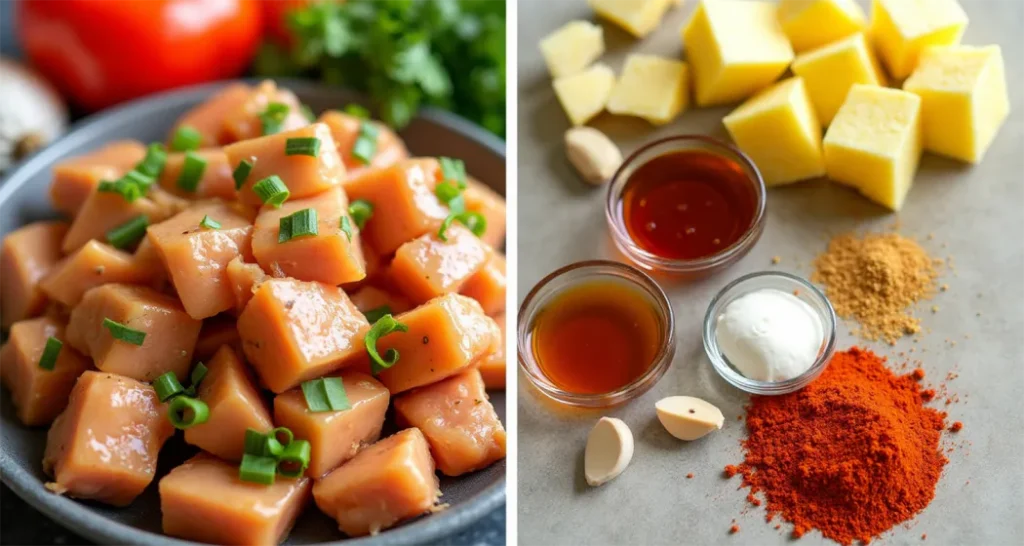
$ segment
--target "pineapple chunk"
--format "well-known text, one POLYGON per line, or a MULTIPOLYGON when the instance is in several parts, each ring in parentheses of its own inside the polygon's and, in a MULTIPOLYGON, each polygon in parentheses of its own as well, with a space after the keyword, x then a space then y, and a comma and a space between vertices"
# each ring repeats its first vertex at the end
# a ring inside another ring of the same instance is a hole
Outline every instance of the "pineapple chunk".
POLYGON ((746 98, 775 81, 788 67, 793 58, 793 51, 777 20, 775 4, 769 2, 740 0, 702 0, 682 32, 682 37, 695 82, 695 99, 698 106, 707 106, 734 103, 746 98))
POLYGON ((639 38, 648 35, 659 23, 670 5, 670 0, 589 0, 590 7, 600 16, 612 22, 639 38))
POLYGON ((784 31, 796 53, 816 48, 861 31, 866 27, 867 20, 861 8, 852 0, 780 0, 778 16, 784 31))
POLYGON ((581 71, 601 56, 604 51, 603 31, 601 27, 587 21, 571 21, 544 38, 540 43, 540 48, 550 73, 555 78, 571 75, 581 71))
POLYGON ((824 150, 826 173, 833 180, 853 186, 870 199, 895 211, 900 210, 912 183, 921 152, 921 100, 917 95, 904 91, 860 84, 854 84, 824 137, 824 150))
POLYGON ((956 0, 872 0, 870 32, 879 55, 890 76, 898 80, 905 78, 915 69, 921 51, 927 46, 958 45, 968 23, 968 17, 956 0))
POLYGON ((821 127, 812 108, 803 80, 797 76, 778 83, 749 99, 722 120, 737 146, 752 159, 759 169, 767 186, 794 182, 823 175, 825 171, 821 145, 821 127))
POLYGON ((863 33, 859 33, 817 49, 798 55, 791 66, 792 72, 805 80, 809 96, 821 123, 827 126, 832 120, 845 98, 851 86, 856 83, 880 86, 886 85, 886 79, 863 33))
POLYGON ((664 124, 671 121, 686 108, 688 101, 688 66, 683 62, 650 55, 635 54, 628 57, 623 70, 613 90, 607 105, 609 112, 622 115, 631 115, 641 117, 655 124, 664 124))
POLYGON ((574 126, 583 125, 605 108, 615 82, 615 76, 611 68, 602 63, 596 63, 585 70, 576 74, 555 79, 553 85, 557 97, 567 115, 574 126))
POLYGON ((922 54, 917 68, 904 84, 904 89, 921 97, 923 137, 925 150, 974 163, 979 162, 1011 109, 1008 100, 1004 64, 999 45, 983 47, 960 46, 927 48, 922 54))

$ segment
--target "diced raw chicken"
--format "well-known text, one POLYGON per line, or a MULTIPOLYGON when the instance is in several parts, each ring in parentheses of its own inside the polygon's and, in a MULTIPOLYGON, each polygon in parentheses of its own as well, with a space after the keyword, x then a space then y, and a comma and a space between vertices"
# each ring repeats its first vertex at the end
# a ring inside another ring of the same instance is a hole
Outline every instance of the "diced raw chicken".
POLYGON ((49 490, 77 498, 90 499, 116 506, 127 506, 149 485, 155 474, 158 451, 175 430, 166 416, 166 406, 159 403, 153 387, 130 378, 107 373, 86 371, 79 378, 71 392, 67 408, 57 417, 49 431, 43 461, 43 470, 55 480, 45 485, 49 490))
POLYGON ((273 81, 266 80, 248 92, 247 96, 229 110, 225 110, 221 117, 221 143, 225 144, 259 137, 265 134, 261 115, 265 113, 270 103, 278 103, 287 106, 288 110, 281 123, 280 131, 287 131, 306 126, 310 123, 301 112, 299 102, 294 93, 286 89, 279 89, 273 81))
POLYGON ((234 200, 236 195, 233 177, 234 166, 229 164, 227 156, 220 148, 193 151, 197 156, 206 162, 202 174, 194 191, 189 191, 179 186, 179 181, 185 161, 185 153, 177 152, 169 153, 163 170, 159 178, 159 184, 164 190, 177 196, 189 199, 219 198, 227 200, 234 200))
POLYGON ((504 312, 506 305, 506 263, 504 255, 495 251, 486 264, 463 284, 460 293, 475 299, 490 317, 504 312))
POLYGON ((146 215, 150 224, 157 223, 177 213, 177 206, 169 206, 171 202, 165 198, 167 194, 153 187, 146 197, 141 197, 130 203, 118 193, 95 191, 88 196, 64 238, 62 246, 63 253, 70 254, 92 239, 107 242, 107 232, 141 215, 146 215), (161 199, 165 199, 163 202, 157 202, 161 199))
POLYGON ((77 305, 86 291, 100 285, 110 283, 137 284, 149 284, 153 273, 140 266, 133 255, 95 240, 91 240, 74 253, 57 263, 49 274, 40 281, 39 286, 47 297, 69 307, 77 305))
POLYGON ((146 147, 140 142, 133 140, 123 140, 112 142, 93 152, 59 162, 52 169, 53 178, 50 188, 50 196, 55 208, 59 211, 73 217, 77 214, 89 195, 95 191, 101 181, 118 179, 131 170, 145 157, 146 147))
POLYGON ((69 228, 66 222, 52 221, 32 223, 12 232, 4 237, 0 254, 0 324, 4 329, 17 321, 35 316, 42 312, 46 304, 46 298, 38 285, 39 281, 52 270, 54 266, 61 258, 61 242, 69 228))
POLYGON ((375 534, 404 520, 418 516, 435 509, 440 491, 428 445, 422 433, 416 428, 401 431, 361 451, 356 457, 316 482, 313 488, 313 495, 319 508, 338 522, 340 530, 351 537, 375 534))
POLYGON ((343 159, 349 177, 357 176, 366 170, 372 168, 384 168, 409 157, 404 144, 392 130, 382 123, 369 120, 363 120, 355 116, 334 110, 329 110, 321 114, 317 121, 326 124, 330 129, 339 152, 343 159), (363 122, 371 124, 376 128, 378 135, 374 154, 368 165, 353 154, 353 148, 360 135, 363 122))
POLYGON ((396 416, 400 425, 417 428, 422 431, 431 447, 431 452, 439 470, 447 476, 457 476, 484 468, 505 457, 506 433, 493 407, 488 400, 480 373, 474 368, 434 384, 416 389, 395 399, 396 416))
POLYGON ((481 359, 478 368, 487 389, 504 389, 506 386, 506 353, 505 349, 506 339, 506 318, 504 313, 495 316, 494 319, 501 331, 501 341, 498 345, 495 351, 481 359))
POLYGON ((460 225, 452 224, 446 231, 447 242, 440 240, 435 232, 429 232, 399 247, 391 264, 391 280, 401 291, 415 303, 422 303, 441 295, 456 292, 488 262, 492 252, 491 248, 478 238, 468 229, 460 225))
POLYGON ((209 99, 185 113, 177 122, 168 135, 168 145, 172 140, 174 135, 181 126, 188 126, 199 132, 202 138, 200 144, 201 148, 213 147, 229 143, 233 140, 228 139, 223 129, 224 120, 227 115, 237 111, 250 96, 251 89, 248 85, 241 83, 234 83, 227 86, 209 99))
POLYGON ((406 312, 413 307, 411 302, 403 296, 374 286, 364 286, 351 294, 350 299, 363 314, 386 306, 390 314, 395 315, 406 312))
POLYGON ((504 199, 488 186, 470 177, 467 179, 468 185, 463 194, 467 210, 480 213, 487 219, 487 228, 481 238, 492 247, 499 248, 504 241, 506 225, 506 204, 504 199))
POLYGON ((241 343, 235 319, 227 315, 219 315, 204 320, 198 338, 193 354, 193 360, 207 362, 224 344, 241 351, 241 343))
POLYGON ((235 301, 235 310, 241 312, 249 302, 256 288, 264 281, 270 278, 257 264, 246 263, 239 255, 229 262, 226 269, 228 279, 235 301))

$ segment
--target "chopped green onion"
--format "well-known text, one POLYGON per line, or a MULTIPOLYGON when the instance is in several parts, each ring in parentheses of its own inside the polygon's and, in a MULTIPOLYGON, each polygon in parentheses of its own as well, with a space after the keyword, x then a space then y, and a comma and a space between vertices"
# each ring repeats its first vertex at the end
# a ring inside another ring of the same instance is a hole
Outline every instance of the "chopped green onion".
POLYGON ((191 385, 183 392, 188 396, 196 396, 198 391, 198 387, 200 383, 205 377, 209 369, 202 362, 198 362, 190 375, 191 385))
POLYGON ((200 227, 203 228, 216 230, 221 228, 222 226, 218 221, 214 220, 207 215, 206 214, 200 223, 200 227))
POLYGON ((345 233, 351 243, 352 236, 353 236, 351 223, 348 217, 343 215, 340 219, 340 228, 343 233, 345 233))
POLYGON ((319 138, 311 137, 307 138, 290 138, 286 140, 285 154, 289 156, 294 155, 305 155, 313 157, 318 157, 321 142, 319 138))
POLYGON ((317 412, 340 411, 351 409, 349 401, 341 378, 333 377, 305 381, 301 385, 302 390, 309 412, 317 412))
POLYGON ((239 480, 266 485, 272 485, 275 480, 275 475, 277 467, 277 461, 274 457, 268 456, 261 456, 244 453, 239 469, 239 480))
POLYGON ((359 229, 364 229, 367 221, 372 217, 374 210, 374 206, 370 201, 359 199, 350 204, 349 209, 349 213, 359 229))
POLYGON ((113 338, 120 341, 134 345, 139 346, 143 345, 146 336, 146 332, 133 329, 123 324, 114 321, 108 318, 104 318, 103 326, 109 330, 113 338))
POLYGON ((452 213, 461 213, 465 211, 465 201, 460 188, 454 183, 444 180, 437 184, 435 191, 435 195, 443 202, 447 205, 452 213))
POLYGON ((301 114, 312 124, 315 120, 315 115, 309 106, 305 104, 300 104, 300 110, 301 114))
POLYGON ((46 342, 42 354, 38 363, 38 367, 48 370, 53 370, 56 364, 59 354, 62 350, 63 344, 57 337, 49 336, 46 342))
POLYGON ((183 430, 205 423, 209 418, 209 407, 205 402, 188 396, 179 395, 170 402, 168 415, 173 427, 183 430))
POLYGON ((143 195, 143 189, 137 184, 132 183, 126 180, 126 176, 115 181, 101 181, 97 188, 99 192, 119 193, 129 204, 133 202, 143 195))
POLYGON ((446 217, 441 226, 437 234, 438 238, 445 242, 449 241, 446 233, 453 221, 457 220, 468 228, 475 236, 480 237, 485 233, 487 225, 486 219, 481 213, 470 211, 466 211, 459 213, 453 212, 446 217))
POLYGON ((173 397, 182 394, 185 390, 173 372, 166 372, 157 378, 152 384, 155 389, 160 402, 165 402, 173 397))
POLYGON ((291 444, 294 440, 294 435, 291 430, 285 427, 278 427, 271 430, 267 435, 270 438, 272 438, 276 441, 285 446, 291 444))
POLYGON ((352 152, 353 157, 357 158, 365 165, 369 165, 373 157, 376 153, 379 133, 379 129, 373 122, 364 120, 360 124, 360 132, 356 140, 353 145, 352 152))
POLYGON ((371 369, 374 375, 385 369, 392 367, 399 360, 399 354, 397 350, 393 348, 387 350, 382 358, 378 352, 376 346, 379 339, 395 331, 404 332, 408 331, 407 325, 401 323, 394 319, 391 314, 385 314, 376 321, 365 336, 364 341, 365 346, 372 360, 371 365, 371 369))
POLYGON ((266 109, 259 117, 261 122, 263 135, 269 135, 277 133, 281 131, 283 123, 289 112, 289 106, 282 103, 275 102, 268 104, 266 109))
POLYGON ((247 454, 259 456, 264 456, 269 454, 267 447, 267 441, 268 435, 247 427, 244 442, 244 453, 247 454))
POLYGON ((467 188, 465 163, 461 160, 445 157, 440 157, 439 159, 442 170, 443 179, 455 182, 459 189, 463 189, 467 188))
POLYGON ((155 178, 138 170, 132 170, 124 174, 120 180, 121 182, 137 185, 144 194, 155 181, 155 178))
POLYGON ((186 151, 184 161, 181 172, 177 180, 177 186, 183 190, 191 193, 195 192, 203 175, 207 165, 207 160, 201 157, 193 151, 186 151))
POLYGON ((263 203, 279 208, 289 197, 290 193, 287 187, 281 179, 276 175, 272 175, 257 182, 252 188, 263 203))
POLYGON ((392 312, 391 307, 385 304, 379 307, 367 311, 364 315, 369 323, 373 324, 380 320, 384 315, 390 315, 392 312))
POLYGON ((232 175, 235 183, 235 189, 240 190, 248 177, 253 167, 253 163, 247 160, 242 160, 234 170, 232 175))
POLYGON ((147 149, 146 155, 142 161, 135 166, 134 170, 153 179, 157 178, 163 170, 167 157, 167 151, 165 146, 161 143, 153 143, 147 149))
POLYGON ((309 464, 311 455, 311 444, 305 440, 296 440, 288 444, 278 458, 277 467, 277 472, 284 477, 297 477, 302 476, 309 464))
POLYGON ((296 238, 318 235, 318 221, 316 209, 308 208, 299 211, 287 216, 283 217, 279 220, 279 232, 278 243, 284 243, 296 238))
POLYGON ((198 149, 200 148, 202 137, 201 133, 193 127, 187 125, 183 125, 176 130, 172 140, 170 148, 173 151, 186 151, 198 149))
POLYGON ((344 108, 345 113, 358 118, 365 120, 370 118, 370 113, 368 109, 359 104, 351 103, 344 108))
POLYGON ((106 238, 109 243, 116 248, 123 249, 131 246, 137 243, 145 236, 149 221, 147 216, 143 214, 136 217, 106 232, 106 238))

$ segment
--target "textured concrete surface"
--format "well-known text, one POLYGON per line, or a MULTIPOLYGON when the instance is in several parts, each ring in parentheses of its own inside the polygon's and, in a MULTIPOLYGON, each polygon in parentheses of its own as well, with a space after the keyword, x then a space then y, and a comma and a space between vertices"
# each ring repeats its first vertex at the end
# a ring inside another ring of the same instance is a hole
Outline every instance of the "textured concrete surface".
MULTIPOLYGON (((880 538, 879 544, 1019 544, 1024 533, 1024 456, 1024 423, 1019 403, 1024 397, 1024 97, 1024 3, 1017 0, 961 1, 971 20, 963 42, 971 45, 1001 44, 1006 64, 1012 112, 982 164, 972 167, 926 154, 904 210, 898 215, 887 212, 850 191, 822 180, 769 190, 767 230, 752 252, 726 272, 692 284, 659 279, 671 296, 677 320, 678 348, 672 368, 651 392, 625 405, 602 412, 567 411, 545 401, 538 392, 524 385, 519 396, 519 535, 522 544, 790 544, 789 525, 777 530, 764 522, 762 509, 747 506, 738 481, 721 478, 722 466, 740 461, 743 424, 737 420, 748 397, 716 376, 703 352, 700 337, 701 317, 714 293, 732 279, 748 272, 773 268, 809 277, 813 257, 823 250, 830 234, 851 230, 882 230, 898 221, 904 234, 917 236, 928 251, 955 264, 941 279, 950 289, 918 307, 926 332, 916 343, 907 338, 894 347, 872 342, 866 345, 902 363, 898 354, 914 348, 929 382, 940 382, 950 370, 960 374, 948 386, 962 401, 948 407, 951 419, 964 421, 964 430, 943 440, 954 449, 931 505, 914 519, 880 538), (587 432, 602 413, 622 418, 632 428, 637 445, 631 466, 620 477, 598 489, 588 488, 582 476, 582 455, 587 432), (699 396, 719 406, 727 417, 725 429, 696 442, 684 443, 671 438, 656 420, 653 404, 662 397, 680 394, 699 396), (742 530, 733 536, 727 532, 734 519, 742 530)), ((565 159, 561 136, 569 125, 553 93, 537 44, 539 39, 568 20, 593 18, 584 0, 545 2, 524 0, 519 10, 519 298, 547 273, 570 262, 595 258, 623 259, 610 244, 603 212, 605 193, 580 182, 565 159)), ((689 110, 673 123, 656 129, 642 120, 603 115, 591 124, 611 134, 626 154, 660 135, 703 133, 727 138, 720 121, 729 108, 689 110)), ((608 52, 603 59, 618 72, 628 51, 680 56, 679 30, 697 2, 690 0, 672 11, 656 32, 640 42, 604 22, 608 52)), ((846 327, 840 329, 840 348, 859 343, 846 327)), ((805 546, 827 542, 815 531, 798 542, 805 546)))

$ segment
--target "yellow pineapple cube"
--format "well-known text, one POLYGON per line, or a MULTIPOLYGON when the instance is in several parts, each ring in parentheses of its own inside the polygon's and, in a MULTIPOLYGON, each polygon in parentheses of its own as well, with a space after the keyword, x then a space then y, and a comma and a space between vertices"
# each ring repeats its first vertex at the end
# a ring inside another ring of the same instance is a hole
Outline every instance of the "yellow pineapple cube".
POLYGON ((783 30, 795 51, 800 52, 819 47, 863 30, 867 24, 867 20, 862 9, 852 0, 780 0, 778 14, 783 30))
POLYGON ((664 124, 671 121, 686 108, 688 101, 688 66, 683 62, 650 55, 636 54, 628 56, 623 70, 613 90, 607 105, 609 113, 642 117, 655 124, 664 124))
POLYGON ((1009 113, 1010 108, 1008 99, 1004 65, 1000 47, 993 45, 983 47, 961 46, 928 48, 922 54, 917 68, 905 82, 903 89, 921 97, 924 150, 974 163, 979 162, 1009 113))
POLYGON ((821 123, 826 126, 830 124, 852 85, 857 83, 881 86, 886 85, 886 79, 863 33, 859 33, 822 47, 797 55, 791 66, 792 72, 805 80, 810 100, 821 123))
POLYGON ((552 82, 557 97, 567 115, 574 126, 583 125, 605 108, 615 82, 615 76, 611 68, 602 63, 596 63, 583 71, 569 76, 559 77, 552 82))
POLYGON ((854 84, 827 131, 823 142, 826 174, 835 181, 853 186, 870 199, 895 211, 900 210, 911 187, 921 153, 921 99, 916 95, 905 91, 861 84, 854 84))
POLYGON ((584 69, 601 56, 604 51, 603 29, 599 26, 587 21, 571 21, 544 38, 540 43, 540 48, 550 73, 554 78, 571 75, 584 69))
POLYGON ((693 73, 696 103, 701 107, 739 102, 772 83, 786 70, 793 58, 793 52, 776 15, 776 4, 769 2, 741 0, 702 0, 683 29, 682 37, 687 57, 693 73))
POLYGON ((612 22, 639 38, 647 35, 660 23, 670 4, 670 0, 589 0, 590 7, 600 16, 612 22))
POLYGON ((927 46, 958 45, 968 23, 968 17, 956 0, 872 0, 870 34, 880 57, 890 76, 898 80, 906 78, 915 68, 921 51, 927 46))
POLYGON ((751 158, 760 171, 767 186, 794 182, 823 175, 825 170, 821 144, 821 127, 812 108, 803 80, 797 76, 780 82, 749 99, 724 118, 723 122, 738 147, 751 158))

